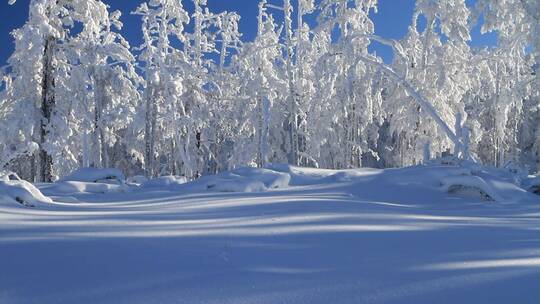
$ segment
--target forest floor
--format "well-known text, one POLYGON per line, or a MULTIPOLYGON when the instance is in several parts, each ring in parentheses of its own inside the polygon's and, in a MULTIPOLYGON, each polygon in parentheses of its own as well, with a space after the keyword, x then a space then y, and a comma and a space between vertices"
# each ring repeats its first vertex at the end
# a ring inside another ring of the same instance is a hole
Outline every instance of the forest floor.
MULTIPOLYGON (((55 203, 28 208, 15 204, 0 204, 0 303, 145 303, 272 303, 538 303, 540 296, 540 198, 529 192, 519 200, 504 199, 516 195, 501 183, 497 184, 503 201, 488 201, 472 192, 447 193, 441 190, 439 179, 452 173, 450 169, 414 167, 405 169, 332 171, 297 169, 290 186, 261 192, 241 193, 190 190, 168 187, 108 194, 80 194, 55 198, 55 203)), ((46 192, 47 185, 39 185, 46 192)))

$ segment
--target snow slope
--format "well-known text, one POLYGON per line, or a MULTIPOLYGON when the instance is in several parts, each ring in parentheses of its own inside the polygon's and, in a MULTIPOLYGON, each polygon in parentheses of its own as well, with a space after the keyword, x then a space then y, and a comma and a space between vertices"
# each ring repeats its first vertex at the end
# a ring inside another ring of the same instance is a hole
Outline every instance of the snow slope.
POLYGON ((257 173, 249 168, 185 184, 176 183, 121 193, 96 194, 88 193, 69 194, 74 203, 55 203, 27 209, 18 204, 0 204, 0 303, 309 303, 538 303, 540 293, 540 196, 521 191, 504 172, 465 167, 437 166, 382 170, 369 169, 337 171, 275 166, 257 173), (261 192, 221 192, 208 185, 221 180, 243 186, 251 180, 264 185, 261 192), (471 186, 488 187, 497 200, 485 200, 484 196, 470 195, 478 189, 471 186), (449 179, 455 184, 469 187, 469 191, 446 192, 449 179))

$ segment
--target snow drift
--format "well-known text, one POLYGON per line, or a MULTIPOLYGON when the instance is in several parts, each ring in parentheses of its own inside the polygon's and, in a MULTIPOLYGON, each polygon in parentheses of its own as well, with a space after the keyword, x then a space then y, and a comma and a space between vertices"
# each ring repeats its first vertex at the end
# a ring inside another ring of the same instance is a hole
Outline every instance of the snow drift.
POLYGON ((116 169, 85 168, 81 168, 56 182, 43 188, 43 192, 51 196, 64 195, 87 194, 101 194, 125 192, 130 188, 125 183, 125 176, 120 170, 116 169))
POLYGON ((51 195, 58 194, 75 194, 86 193, 99 194, 116 193, 128 191, 128 187, 124 185, 120 185, 104 183, 81 182, 75 181, 63 181, 61 182, 57 182, 48 187, 44 189, 44 192, 51 195))
POLYGON ((437 202, 449 197, 460 197, 474 200, 500 202, 513 202, 528 201, 538 199, 532 194, 538 185, 538 179, 530 179, 522 182, 515 172, 501 168, 494 168, 477 165, 469 162, 455 162, 449 163, 433 162, 428 165, 422 165, 404 168, 386 170, 366 168, 342 170, 333 170, 299 167, 283 164, 270 164, 263 168, 241 168, 210 176, 205 176, 189 183, 184 177, 166 176, 147 181, 139 186, 138 191, 147 191, 164 190, 185 193, 220 192, 261 192, 299 187, 312 187, 318 185, 343 185, 351 195, 389 202, 407 200, 437 202))
POLYGON ((276 191, 282 191, 293 188, 309 188, 334 185, 341 188, 350 195, 358 198, 389 203, 399 202, 433 204, 450 200, 457 197, 468 200, 507 203, 516 203, 528 201, 540 201, 535 193, 540 185, 538 178, 529 178, 524 180, 514 172, 505 169, 486 167, 466 162, 461 163, 441 164, 435 163, 404 168, 383 170, 366 168, 342 170, 333 170, 297 167, 283 164, 271 164, 264 168, 241 168, 189 181, 183 176, 164 176, 148 180, 143 177, 129 178, 127 184, 122 173, 112 169, 87 169, 79 170, 58 182, 52 184, 40 185, 42 193, 60 202, 72 202, 92 194, 119 194, 130 192, 142 193, 171 192, 184 194, 213 193, 227 192, 246 193, 276 191))
MULTIPOLYGON (((153 179, 144 181, 145 182, 140 183, 140 188, 143 189, 151 189, 167 187, 177 185, 183 184, 187 182, 187 180, 185 177, 169 176, 164 176, 153 179)), ((141 180, 143 179, 139 178, 137 179, 141 180)))
POLYGON ((204 176, 199 179, 181 186, 179 189, 189 191, 232 192, 260 192, 272 189, 284 188, 288 187, 291 177, 288 173, 279 172, 267 169, 255 168, 242 168, 224 172, 211 176, 204 176))
POLYGON ((76 170, 67 176, 59 180, 59 182, 72 181, 78 182, 95 183, 101 182, 104 183, 125 183, 125 176, 120 170, 116 169, 87 168, 82 168, 77 170, 76 170))

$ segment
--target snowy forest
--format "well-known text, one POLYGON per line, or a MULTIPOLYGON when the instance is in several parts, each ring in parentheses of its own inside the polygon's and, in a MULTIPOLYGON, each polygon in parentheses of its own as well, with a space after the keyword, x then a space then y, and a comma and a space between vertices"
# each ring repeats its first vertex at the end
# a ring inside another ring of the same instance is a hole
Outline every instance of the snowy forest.
POLYGON ((478 0, 472 8, 462 0, 418 0, 406 36, 399 41, 377 36, 369 13, 377 10, 377 0, 278 0, 261 0, 259 4, 257 35, 253 41, 244 41, 238 25, 241 16, 234 12, 212 13, 205 0, 190 0, 196 9, 188 11, 180 0, 148 0, 132 12, 111 11, 105 0, 31 0, 27 23, 12 32, 15 49, 6 66, 0 69, 0 170, 12 171, 32 182, 54 181, 81 167, 117 168, 129 175, 163 176, 174 175, 191 179, 241 167, 264 167, 271 163, 286 163, 299 166, 331 169, 402 167, 449 155, 496 167, 520 167, 534 174, 540 167, 540 0, 478 0), (131 46, 121 34, 122 14, 134 14, 141 17, 143 44, 131 46), (480 24, 484 33, 497 33, 497 46, 475 47, 470 46, 472 28, 480 24), (389 63, 368 48, 374 42, 393 49, 393 60, 389 63))
POLYGON ((540 0, 0 0, 0 144, 0 304, 120 304, 183 303, 200 304, 409 304, 413 303, 462 304, 539 304, 540 295, 540 0))

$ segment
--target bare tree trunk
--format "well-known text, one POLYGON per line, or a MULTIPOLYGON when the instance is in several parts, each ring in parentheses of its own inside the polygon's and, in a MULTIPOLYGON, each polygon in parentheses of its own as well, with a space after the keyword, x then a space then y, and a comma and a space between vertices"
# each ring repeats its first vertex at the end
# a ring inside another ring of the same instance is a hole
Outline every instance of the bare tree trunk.
POLYGON ((30 168, 31 182, 36 182, 37 171, 36 162, 36 156, 37 156, 35 152, 30 156, 31 167, 30 168))
POLYGON ((177 149, 175 141, 175 137, 173 136, 170 141, 170 152, 171 154, 169 158, 169 165, 171 174, 175 176, 179 175, 178 171, 177 170, 177 166, 176 162, 177 158, 176 153, 177 155, 177 149))
POLYGON ((54 37, 48 37, 45 42, 43 62, 42 98, 41 109, 40 140, 39 163, 39 181, 46 182, 51 182, 53 174, 53 161, 51 156, 45 147, 48 140, 49 129, 51 124, 51 120, 55 107, 54 78, 53 74, 54 68, 54 49, 56 43, 54 37))
POLYGON ((88 135, 86 131, 84 131, 84 133, 82 135, 82 166, 85 167, 89 167, 91 163, 91 159, 90 146, 88 138, 88 135))

